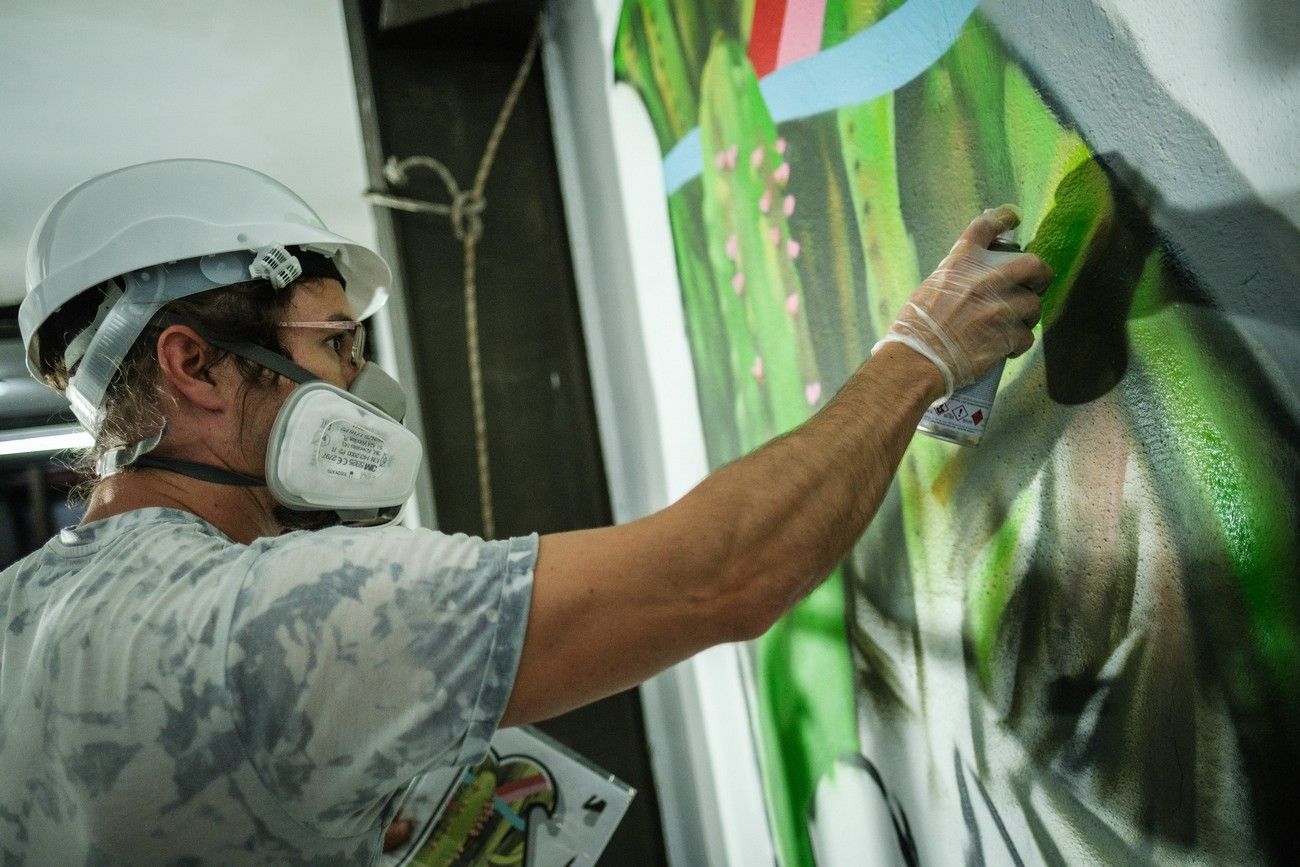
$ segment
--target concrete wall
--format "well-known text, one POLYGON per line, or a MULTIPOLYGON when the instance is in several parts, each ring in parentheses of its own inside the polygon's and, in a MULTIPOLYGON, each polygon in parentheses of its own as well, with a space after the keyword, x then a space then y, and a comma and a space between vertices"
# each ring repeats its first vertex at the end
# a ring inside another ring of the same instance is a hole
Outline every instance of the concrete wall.
MULTIPOLYGON (((1295 140, 1300 124, 1297 90, 1300 84, 1300 11, 1287 0, 1173 0, 1137 2, 1114 0, 1102 7, 1129 31, 1134 48, 1145 66, 1174 101, 1205 126, 1260 199, 1285 214, 1292 223, 1300 226, 1300 181, 1296 168, 1295 140)), ((1088 62, 1081 52, 1070 59, 1075 64, 1088 62)), ((1027 7, 1016 13, 1028 15, 1032 10, 1027 7)))

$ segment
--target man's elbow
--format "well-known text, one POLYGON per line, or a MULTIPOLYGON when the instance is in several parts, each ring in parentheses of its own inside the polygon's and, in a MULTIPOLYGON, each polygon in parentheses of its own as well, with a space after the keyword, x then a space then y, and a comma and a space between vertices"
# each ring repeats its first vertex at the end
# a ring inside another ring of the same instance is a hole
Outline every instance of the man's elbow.
POLYGON ((778 578, 766 579, 763 571, 750 563, 736 568, 720 583, 721 589, 716 602, 716 619, 725 642, 753 640, 763 635, 797 602, 797 597, 784 589, 789 583, 778 578))

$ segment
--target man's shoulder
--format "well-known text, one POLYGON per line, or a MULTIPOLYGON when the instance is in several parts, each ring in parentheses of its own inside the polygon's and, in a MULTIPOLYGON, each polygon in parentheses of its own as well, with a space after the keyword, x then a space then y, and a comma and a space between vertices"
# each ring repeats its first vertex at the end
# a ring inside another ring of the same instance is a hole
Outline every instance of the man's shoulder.
POLYGON ((44 546, 6 569, 0 579, 0 629, 36 640, 35 626, 42 623, 52 641, 79 634, 94 642, 95 636, 148 634, 169 621, 204 620, 203 612, 214 609, 236 592, 246 571, 246 547, 236 544, 196 517, 185 513, 141 514, 171 510, 143 510, 121 514, 61 531, 44 546))
POLYGON ((401 584, 420 578, 491 579, 519 568, 519 561, 527 560, 529 570, 537 549, 537 535, 492 541, 462 534, 448 534, 430 529, 393 526, 380 528, 333 528, 289 533, 279 537, 259 539, 250 546, 250 584, 260 587, 263 593, 278 594, 291 590, 294 585, 311 585, 320 592, 334 586, 353 594, 356 587, 378 579, 401 584))
POLYGON ((235 564, 247 549, 231 540, 198 516, 180 510, 151 508, 120 513, 106 518, 61 530, 42 547, 4 570, 5 578, 33 580, 45 586, 66 576, 71 580, 102 582, 112 575, 164 575, 174 581, 186 573, 208 573, 224 564, 235 564))
POLYGON ((192 555, 201 549, 217 554, 235 554, 247 547, 235 542, 207 521, 192 512, 167 508, 144 508, 111 516, 101 520, 60 531, 48 546, 65 556, 74 557, 111 547, 119 548, 123 554, 139 549, 161 553, 171 549, 184 550, 192 555))
POLYGON ((458 534, 450 534, 427 528, 392 525, 383 527, 352 527, 338 526, 321 529, 293 531, 280 536, 257 539, 250 547, 255 553, 269 553, 279 556, 313 556, 324 562, 334 558, 349 560, 361 559, 370 560, 401 559, 412 556, 427 557, 434 554, 443 557, 461 557, 476 554, 486 546, 506 543, 489 543, 479 538, 458 534))

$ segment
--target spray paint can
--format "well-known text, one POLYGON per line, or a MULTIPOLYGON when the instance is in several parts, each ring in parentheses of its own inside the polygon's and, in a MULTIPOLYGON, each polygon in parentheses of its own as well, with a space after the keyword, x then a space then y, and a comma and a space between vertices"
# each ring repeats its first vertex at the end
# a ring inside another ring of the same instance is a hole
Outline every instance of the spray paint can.
MULTIPOLYGON (((918 426, 919 431, 942 440, 965 446, 978 445, 986 428, 1006 361, 1002 358, 983 377, 968 385, 954 391, 950 397, 927 410, 918 426)), ((982 256, 983 262, 991 267, 1023 254, 1021 248, 1005 234, 995 239, 982 256)))

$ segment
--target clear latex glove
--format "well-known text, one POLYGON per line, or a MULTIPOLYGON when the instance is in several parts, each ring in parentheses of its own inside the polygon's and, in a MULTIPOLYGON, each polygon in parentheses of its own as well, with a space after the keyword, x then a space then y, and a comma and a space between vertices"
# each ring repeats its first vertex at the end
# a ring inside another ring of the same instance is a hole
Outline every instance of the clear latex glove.
POLYGON ((1026 253, 993 268, 981 259, 996 236, 1017 226, 1020 219, 1011 207, 1005 206, 985 212, 971 223, 939 266, 913 293, 884 338, 873 347, 873 353, 886 342, 900 342, 933 362, 945 378, 945 400, 953 391, 975 381, 1001 359, 1021 355, 1033 345, 1032 329, 1041 316, 1041 294, 1052 281, 1052 271, 1039 257, 1026 253))

